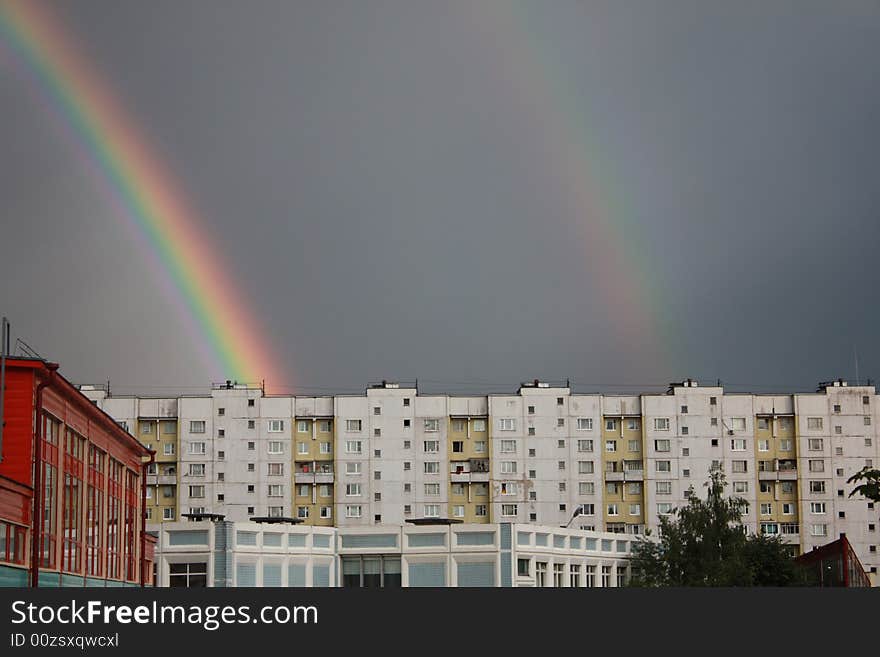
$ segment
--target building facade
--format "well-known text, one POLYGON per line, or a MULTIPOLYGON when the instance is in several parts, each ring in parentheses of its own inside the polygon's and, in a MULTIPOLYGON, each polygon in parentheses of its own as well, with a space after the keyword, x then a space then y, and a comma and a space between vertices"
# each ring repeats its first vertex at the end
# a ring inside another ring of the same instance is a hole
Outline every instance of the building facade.
POLYGON ((143 473, 151 453, 56 371, 58 366, 38 359, 6 358, 3 412, 4 431, 0 456, 0 586, 130 586, 152 581, 153 539, 143 531, 143 473))
POLYGON ((200 520, 196 522, 168 522, 158 528, 157 585, 172 587, 336 587, 373 588, 414 587, 625 587, 630 577, 631 536, 536 525, 511 523, 371 525, 341 528, 285 523, 241 522, 200 520))
POLYGON ((671 385, 667 393, 630 395, 573 393, 568 386, 535 381, 521 386, 515 394, 474 396, 422 395, 416 386, 385 382, 368 387, 364 394, 317 397, 265 396, 260 387, 229 383, 213 386, 210 394, 163 399, 108 396, 101 387, 83 387, 84 393, 168 460, 158 462, 148 480, 153 522, 176 521, 182 513, 203 511, 224 514, 230 521, 245 521, 254 516, 295 517, 312 526, 345 528, 402 523, 415 518, 455 519, 469 524, 512 523, 558 526, 636 535, 658 527, 660 519, 695 495, 705 496, 709 470, 717 464, 727 473, 728 493, 747 500, 743 523, 749 531, 781 536, 798 553, 808 552, 844 532, 874 581, 880 562, 877 552, 880 513, 871 502, 850 495, 849 476, 879 462, 877 394, 873 386, 854 386, 840 380, 820 385, 815 393, 779 394, 726 393, 721 386, 701 386, 689 380, 671 385))

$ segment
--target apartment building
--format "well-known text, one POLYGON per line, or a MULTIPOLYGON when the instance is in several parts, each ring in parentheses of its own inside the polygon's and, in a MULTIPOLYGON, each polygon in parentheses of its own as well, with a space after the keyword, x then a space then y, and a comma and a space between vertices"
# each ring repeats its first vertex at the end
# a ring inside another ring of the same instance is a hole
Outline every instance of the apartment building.
POLYGON ((470 524, 520 523, 640 535, 694 495, 705 496, 708 473, 717 464, 727 473, 728 493, 745 499, 743 523, 750 532, 779 535, 797 552, 807 552, 844 534, 874 579, 880 562, 877 552, 880 511, 864 499, 848 497, 852 487, 845 481, 860 469, 880 463, 876 388, 839 380, 821 384, 814 393, 778 394, 734 393, 688 380, 670 385, 666 394, 581 394, 564 384, 535 381, 521 385, 515 393, 472 396, 420 394, 415 384, 384 382, 368 386, 364 394, 315 397, 265 396, 260 387, 227 383, 212 386, 211 394, 163 399, 113 397, 97 386, 82 390, 115 419, 137 429, 138 438, 159 453, 150 484, 152 522, 175 521, 184 513, 214 512, 238 522, 261 516, 294 517, 308 525, 345 528, 404 523, 413 519, 454 519, 470 524))
POLYGON ((420 524, 384 524, 334 528, 285 522, 237 522, 206 520, 164 523, 158 529, 156 585, 166 587, 345 587, 364 588, 431 587, 548 587, 603 588, 625 586, 629 580, 632 536, 528 524, 504 523, 459 523, 434 519, 420 524))

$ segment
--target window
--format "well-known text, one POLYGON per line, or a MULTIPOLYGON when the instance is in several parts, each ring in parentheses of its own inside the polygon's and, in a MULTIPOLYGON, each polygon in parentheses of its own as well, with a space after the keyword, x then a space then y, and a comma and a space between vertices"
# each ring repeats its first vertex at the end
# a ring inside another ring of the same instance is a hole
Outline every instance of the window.
POLYGON ((467 424, 465 420, 461 419, 453 419, 451 425, 451 431, 457 433, 464 433, 466 430, 467 424))
POLYGON ((297 506, 297 517, 301 519, 308 519, 309 515, 309 506, 297 506))
POLYGON ((532 415, 535 414, 535 406, 531 405, 529 406, 528 407, 528 414, 532 415))
POLYGON ((255 420, 248 420, 248 429, 255 429, 255 420))
POLYGON ((655 451, 660 452, 670 452, 670 439, 663 439, 654 441, 655 445, 655 451))
POLYGON ((189 476, 205 477, 205 464, 190 463, 189 468, 189 476))
POLYGON ((639 420, 634 418, 630 418, 627 422, 628 422, 628 430, 632 431, 639 430, 640 426, 639 420))
POLYGON ((782 503, 782 511, 783 515, 794 515, 794 503, 782 503))
POLYGON ((362 515, 362 509, 361 505, 346 505, 346 518, 360 518, 362 515))
POLYGON ((616 503, 612 503, 607 505, 607 515, 610 516, 617 516, 618 514, 618 506, 616 503))
MULTIPOLYGON (((268 441, 268 454, 283 454, 283 443, 280 441, 268 441)), ((307 449, 305 452, 300 451, 300 453, 307 453, 307 449)), ((301 446, 304 443, 300 443, 301 446)))
POLYGON ((424 507, 424 517, 428 518, 431 517, 440 517, 440 506, 436 504, 425 504, 424 507))
POLYGON ((224 438, 225 436, 225 429, 221 429, 223 428, 219 429, 218 430, 218 438, 224 438))
POLYGON ((758 418, 757 423, 757 428, 760 430, 769 430, 769 418, 758 418))
POLYGON ((869 416, 864 416, 863 419, 864 426, 870 426, 871 424, 871 417, 869 416))
POLYGON ((332 486, 327 484, 319 485, 319 496, 321 497, 328 498, 333 496, 332 486))
POLYGON ((821 430, 823 427, 823 418, 819 417, 808 417, 807 420, 807 428, 811 430, 821 430))
POLYGON ((826 502, 810 502, 810 514, 826 514, 826 502))
POLYGON ((297 423, 297 433, 310 433, 310 422, 305 420, 298 420, 297 423))
POLYGON ((760 503, 760 515, 772 515, 772 503, 760 503))
POLYGON ((424 472, 427 474, 438 474, 440 470, 439 469, 439 461, 426 461, 424 464, 424 472))
POLYGON ((516 422, 515 418, 501 418, 499 421, 499 429, 502 431, 516 431, 516 422))
POLYGON ((284 431, 284 421, 276 419, 277 420, 268 420, 268 432, 279 433, 284 431))
POLYGON ((439 440, 428 440, 423 442, 424 451, 430 453, 439 452, 439 440))
MULTIPOLYGON (((475 507, 475 517, 486 517, 488 514, 488 509, 487 505, 483 504, 476 504, 475 507)), ((514 511, 514 515, 516 515, 514 511)))
POLYGON ((838 425, 837 424, 834 428, 834 431, 836 435, 841 435, 842 433, 842 426, 838 425))
POLYGON ((283 485, 277 484, 268 485, 268 497, 283 497, 283 485))
POLYGON ((757 442, 758 452, 765 452, 769 451, 769 446, 770 442, 769 439, 759 439, 757 442))
POLYGON ((630 504, 629 507, 629 515, 637 516, 641 514, 641 511, 640 504, 630 504))
POLYGON ((605 452, 617 452, 617 440, 605 440, 605 452))
POLYGON ((528 435, 531 436, 535 436, 535 427, 531 426, 529 427, 528 428, 528 435))
POLYGON ((577 429, 582 431, 587 430, 593 430, 593 422, 592 418, 577 418, 577 429))
POLYGON ((167 456, 174 455, 175 451, 175 445, 172 443, 165 443, 163 446, 163 454, 167 456))
POLYGON ((487 448, 487 441, 473 441, 473 449, 475 453, 485 453, 487 448))
POLYGON ((255 485, 248 485, 247 488, 247 492, 250 493, 254 493, 255 491, 255 485))
POLYGON ((605 422, 605 427, 606 431, 612 431, 616 430, 617 425, 616 420, 612 419, 606 419, 605 422))
POLYGON ((557 442, 557 447, 560 448, 565 448, 565 440, 563 439, 559 439, 557 442))
POLYGON ((152 434, 153 430, 153 422, 141 422, 141 433, 144 435, 148 435, 152 434))
POLYGON ((779 440, 778 447, 779 451, 792 451, 792 440, 789 438, 783 438, 779 440))
POLYGON ((358 440, 351 440, 346 442, 346 453, 353 454, 358 454, 362 453, 362 442, 358 440))
POLYGON ((203 455, 206 453, 205 446, 205 442, 190 442, 190 448, 189 453, 193 455, 203 455))
POLYGON ((169 564, 169 587, 192 588, 202 588, 207 586, 207 562, 193 562, 189 563, 173 563, 169 564))
POLYGON ((530 576, 530 559, 525 558, 519 558, 517 561, 517 566, 518 570, 517 572, 518 576, 530 576))
POLYGON ((219 407, 218 410, 218 415, 220 416, 224 416, 225 414, 225 408, 221 407, 219 407))
POLYGON ((464 441, 452 441, 452 449, 453 453, 464 453, 464 441))
POLYGON ((579 452, 593 452, 593 440, 578 440, 577 443, 579 452))
POLYGON ((425 432, 438 432, 440 423, 438 419, 434 419, 430 418, 424 420, 424 428, 425 432))
POLYGON ((731 420, 731 426, 732 430, 737 431, 744 431, 746 428, 746 419, 741 417, 732 417, 731 420))
POLYGON ((516 474, 517 470, 517 465, 516 461, 502 461, 501 464, 502 468, 501 469, 502 474, 516 474))
POLYGON ((557 427, 563 427, 565 426, 565 422, 564 418, 557 418, 557 427))
POLYGON ((595 486, 594 482, 579 482, 578 489, 579 495, 593 495, 595 492, 595 486))
POLYGON ((631 452, 641 452, 641 441, 637 439, 633 439, 628 441, 628 450, 631 452))
POLYGON ((558 461, 558 470, 565 470, 565 461, 558 461))
POLYGON ((381 415, 381 407, 375 406, 377 407, 373 407, 373 415, 377 416, 380 415, 381 415))
POLYGON ((197 485, 195 486, 189 486, 189 496, 192 498, 205 498, 205 485, 197 485))
POLYGON ((299 497, 311 497, 311 486, 307 484, 300 484, 296 486, 296 495, 299 497))
POLYGON ((682 448, 682 456, 686 457, 690 455, 690 448, 682 448))
POLYGON ((247 449, 251 451, 255 450, 255 442, 253 441, 249 441, 247 444, 247 449))
POLYGON ((362 424, 361 420, 357 419, 346 419, 346 431, 351 432, 360 432, 362 424))
POLYGON ((578 474, 594 474, 594 461, 578 461, 578 474))
POLYGON ((609 495, 616 495, 619 491, 617 482, 607 482, 606 485, 606 493, 609 495))
POLYGON ((737 473, 746 473, 748 470, 747 465, 747 461, 743 460, 733 460, 732 463, 732 472, 737 473))
POLYGON ((810 472, 824 472, 824 461, 820 459, 814 460, 808 460, 808 468, 810 472))
POLYGON ((672 481, 655 481, 655 488, 656 494, 661 495, 668 495, 672 493, 672 481))
POLYGON ((248 472, 254 472, 255 470, 255 464, 253 463, 248 463, 247 468, 248 472))
POLYGON ((664 502, 665 503, 657 503, 657 510, 658 514, 663 515, 667 515, 672 513, 672 504, 664 502))
POLYGON ((666 473, 671 472, 671 461, 665 460, 659 460, 655 462, 655 468, 656 472, 664 472, 666 473))
POLYGON ((164 507, 163 510, 163 520, 174 520, 175 515, 174 513, 174 509, 170 507, 164 507))
POLYGON ((580 505, 580 515, 584 515, 591 516, 595 515, 595 504, 591 503, 588 503, 580 505))
POLYGON ((670 422, 669 418, 654 418, 654 430, 658 431, 662 431, 669 430, 670 422))
POLYGON ((361 462, 346 462, 346 474, 351 475, 361 475, 361 462))
POLYGON ((458 518, 463 518, 465 514, 465 509, 463 505, 453 505, 453 517, 458 518))
POLYGON ((746 451, 746 439, 731 439, 731 449, 734 451, 746 451))
POLYGON ((808 449, 812 451, 823 451, 823 438, 810 438, 808 441, 808 449))
POLYGON ((411 420, 409 419, 404 419, 403 422, 403 427, 406 429, 411 427, 411 420))
POLYGON ((827 536, 827 524, 810 524, 810 532, 812 536, 820 536, 822 537, 827 536))
POLYGON ((518 512, 518 504, 501 504, 501 515, 507 517, 516 516, 518 512))
POLYGON ((319 442, 319 450, 320 454, 326 455, 331 453, 332 447, 330 442, 319 442))
POLYGON ((713 416, 710 420, 710 426, 717 426, 718 424, 718 418, 714 417, 713 416))
POLYGON ((500 451, 503 453, 511 453, 516 451, 516 440, 501 440, 501 446, 500 451))
POLYGON ((217 459, 221 461, 225 459, 225 452, 223 451, 218 451, 217 454, 217 459))
POLYGON ((355 496, 361 496, 361 484, 357 483, 351 483, 346 485, 346 496, 350 497, 355 496))
POLYGON ((424 486, 424 492, 426 496, 436 496, 440 495, 440 483, 425 483, 424 486))
POLYGON ((486 421, 482 419, 475 419, 472 423, 472 428, 474 432, 486 432, 486 421))
POLYGON ((733 484, 733 493, 748 493, 749 487, 749 482, 745 481, 734 481, 733 484))

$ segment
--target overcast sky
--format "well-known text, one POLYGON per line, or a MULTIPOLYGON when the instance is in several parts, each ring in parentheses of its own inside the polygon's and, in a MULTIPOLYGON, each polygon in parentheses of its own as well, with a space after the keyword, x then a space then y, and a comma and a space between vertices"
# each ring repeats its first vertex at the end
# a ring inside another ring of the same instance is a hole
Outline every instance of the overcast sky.
MULTIPOLYGON (((50 3, 204 219, 204 229, 270 335, 278 360, 303 392, 358 391, 371 379, 419 379, 424 390, 505 390, 528 378, 571 379, 581 389, 645 388, 684 377, 722 380, 748 389, 811 388, 818 380, 856 375, 855 352, 861 377, 880 376, 877 252, 880 244, 880 3, 864 1, 809 2, 459 1, 208 2, 92 0, 50 3), (635 309, 625 322, 608 303, 609 290, 635 309), (611 224, 614 239, 590 241, 591 222, 611 224), (565 186, 582 184, 600 208, 588 208, 565 186), (649 308, 637 296, 650 288, 649 308), (635 344, 640 331, 653 339, 635 344)), ((148 253, 143 253, 32 87, 0 56, 0 311, 12 320, 14 331, 75 381, 112 381, 119 391, 205 386, 216 376, 200 359, 148 253)))

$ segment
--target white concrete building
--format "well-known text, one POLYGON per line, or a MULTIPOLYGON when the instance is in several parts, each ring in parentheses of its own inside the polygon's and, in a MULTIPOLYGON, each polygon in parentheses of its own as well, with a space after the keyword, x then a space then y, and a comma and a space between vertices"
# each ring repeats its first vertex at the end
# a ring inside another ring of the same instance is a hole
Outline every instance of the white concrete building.
POLYGON ((880 464, 876 389, 872 386, 852 386, 842 381, 821 385, 815 393, 779 394, 726 393, 721 386, 701 386, 690 380, 670 385, 668 392, 636 395, 573 393, 566 384, 524 383, 516 393, 476 396, 420 395, 415 385, 384 383, 369 386, 364 394, 317 397, 265 396, 259 386, 215 385, 208 395, 158 399, 108 396, 97 386, 83 391, 157 452, 156 476, 150 479, 151 522, 176 521, 184 512, 216 512, 237 523, 259 516, 295 517, 310 525, 346 528, 400 524, 419 518, 455 519, 469 523, 524 523, 635 535, 658 526, 662 516, 685 504, 690 494, 706 496, 705 482, 714 463, 724 468, 729 493, 747 501, 743 522, 749 531, 779 535, 801 553, 831 541, 844 532, 867 570, 876 578, 880 513, 870 501, 848 495, 853 488, 846 480, 863 467, 880 464))

